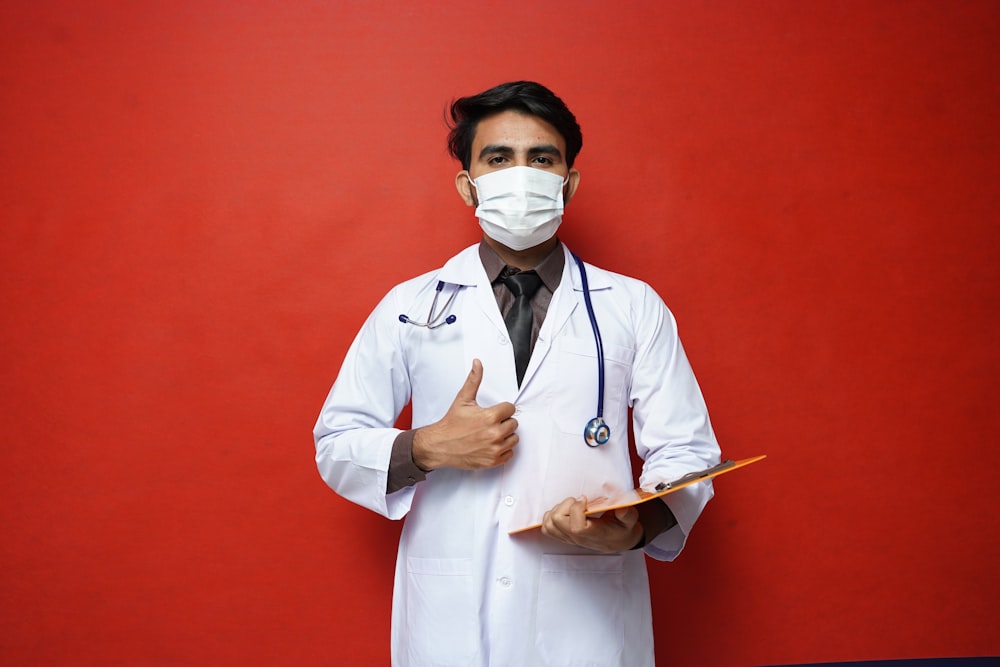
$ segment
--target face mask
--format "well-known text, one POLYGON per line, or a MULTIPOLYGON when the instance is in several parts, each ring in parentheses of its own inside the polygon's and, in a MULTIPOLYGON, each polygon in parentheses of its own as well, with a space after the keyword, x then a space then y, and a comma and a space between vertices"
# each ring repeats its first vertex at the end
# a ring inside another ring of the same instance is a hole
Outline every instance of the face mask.
POLYGON ((562 176, 530 167, 516 166, 485 174, 471 181, 477 191, 479 204, 475 212, 485 233, 491 238, 514 250, 519 251, 538 245, 553 237, 560 224, 564 206, 563 199, 563 188, 567 182, 562 176))

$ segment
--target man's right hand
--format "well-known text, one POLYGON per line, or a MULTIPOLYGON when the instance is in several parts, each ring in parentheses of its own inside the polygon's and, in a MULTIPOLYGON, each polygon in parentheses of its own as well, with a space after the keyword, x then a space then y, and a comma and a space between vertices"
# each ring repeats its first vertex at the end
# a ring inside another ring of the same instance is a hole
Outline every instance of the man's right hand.
POLYGON ((483 369, 481 361, 475 358, 470 373, 444 417, 436 423, 417 429, 413 437, 412 456, 417 466, 426 471, 446 467, 470 470, 491 468, 506 463, 512 457, 514 446, 519 442, 516 432, 517 422, 513 417, 516 408, 512 403, 504 402, 485 408, 479 406, 476 398, 483 376, 483 369))

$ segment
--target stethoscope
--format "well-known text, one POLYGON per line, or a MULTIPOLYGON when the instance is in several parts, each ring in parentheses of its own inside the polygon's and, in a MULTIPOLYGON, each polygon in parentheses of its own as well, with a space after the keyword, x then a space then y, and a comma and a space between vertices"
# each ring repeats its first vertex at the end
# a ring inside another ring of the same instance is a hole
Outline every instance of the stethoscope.
MULTIPOLYGON (((603 417, 603 408, 605 372, 603 345, 590 294, 589 285, 584 263, 575 253, 571 253, 579 269, 583 291, 585 305, 594 336, 597 354, 598 378, 597 415, 586 424, 583 434, 586 444, 592 448, 605 444, 610 440, 611 430, 603 417)), ((438 299, 445 285, 444 281, 438 281, 426 321, 421 322, 401 313, 398 318, 401 323, 410 324, 430 330, 455 323, 458 318, 453 314, 447 314, 451 307, 459 290, 456 286, 441 310, 437 310, 438 299)))
POLYGON ((444 317, 444 313, 448 311, 456 296, 459 290, 457 288, 452 292, 441 313, 436 312, 438 300, 440 294, 445 284, 444 281, 438 281, 430 308, 427 321, 425 322, 420 322, 413 319, 404 314, 400 314, 398 318, 401 323, 407 323, 432 330, 440 327, 446 324, 452 324, 458 319, 454 314, 450 314, 444 317))

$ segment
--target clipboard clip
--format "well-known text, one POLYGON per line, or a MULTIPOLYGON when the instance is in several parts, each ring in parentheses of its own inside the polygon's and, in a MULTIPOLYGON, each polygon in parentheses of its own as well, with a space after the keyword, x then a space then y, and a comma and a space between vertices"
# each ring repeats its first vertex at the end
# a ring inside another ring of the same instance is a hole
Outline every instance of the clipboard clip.
POLYGON ((683 484, 711 476, 734 466, 735 461, 728 459, 715 466, 699 471, 692 472, 670 482, 662 482, 655 486, 655 492, 663 491, 678 485, 683 484))

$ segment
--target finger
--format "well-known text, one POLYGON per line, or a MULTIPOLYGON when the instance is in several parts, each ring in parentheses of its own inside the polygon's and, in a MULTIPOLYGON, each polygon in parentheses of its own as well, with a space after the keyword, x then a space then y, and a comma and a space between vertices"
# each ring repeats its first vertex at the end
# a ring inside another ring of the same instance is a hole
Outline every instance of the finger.
POLYGON ((569 509, 569 516, 570 528, 572 532, 577 533, 583 532, 587 528, 588 522, 588 518, 585 513, 587 502, 586 496, 573 502, 569 509))
POLYGON ((557 509, 553 509, 545 513, 542 524, 542 533, 547 536, 556 539, 566 542, 570 541, 569 538, 557 523, 556 519, 557 513, 557 509))
POLYGON ((638 511, 633 507, 627 507, 625 508, 620 508, 615 510, 614 515, 616 520, 624 526, 629 529, 637 522, 639 515, 638 511))
POLYGON ((516 433, 512 432, 504 437, 501 443, 502 446, 512 451, 519 441, 519 437, 516 433))
POLYGON ((568 516, 572 505, 577 501, 575 498, 567 497, 553 508, 550 512, 553 516, 563 517, 568 516))
POLYGON ((542 534, 548 536, 552 537, 552 528, 550 516, 551 512, 549 511, 544 514, 542 519, 541 526, 541 530, 542 534))
POLYGON ((477 394, 482 381, 483 373, 482 365, 479 359, 473 359, 472 367, 464 383, 456 396, 456 402, 477 403, 477 394))
POLYGON ((547 513, 548 518, 551 523, 554 530, 561 535, 567 535, 573 531, 573 516, 574 508, 579 501, 573 498, 566 498, 547 513))
POLYGON ((499 443, 506 440, 516 433, 518 424, 516 420, 512 419, 497 422, 492 420, 488 422, 491 427, 489 435, 495 442, 499 443))
POLYGON ((489 412, 490 416, 496 419, 496 421, 501 422, 509 419, 516 413, 516 406, 512 403, 506 402, 502 402, 489 407, 485 409, 489 412))
POLYGON ((488 444, 495 447, 503 447, 512 446, 517 440, 511 441, 512 436, 516 436, 517 423, 513 420, 506 420, 498 423, 493 421, 484 424, 484 428, 481 434, 484 444, 488 444))

